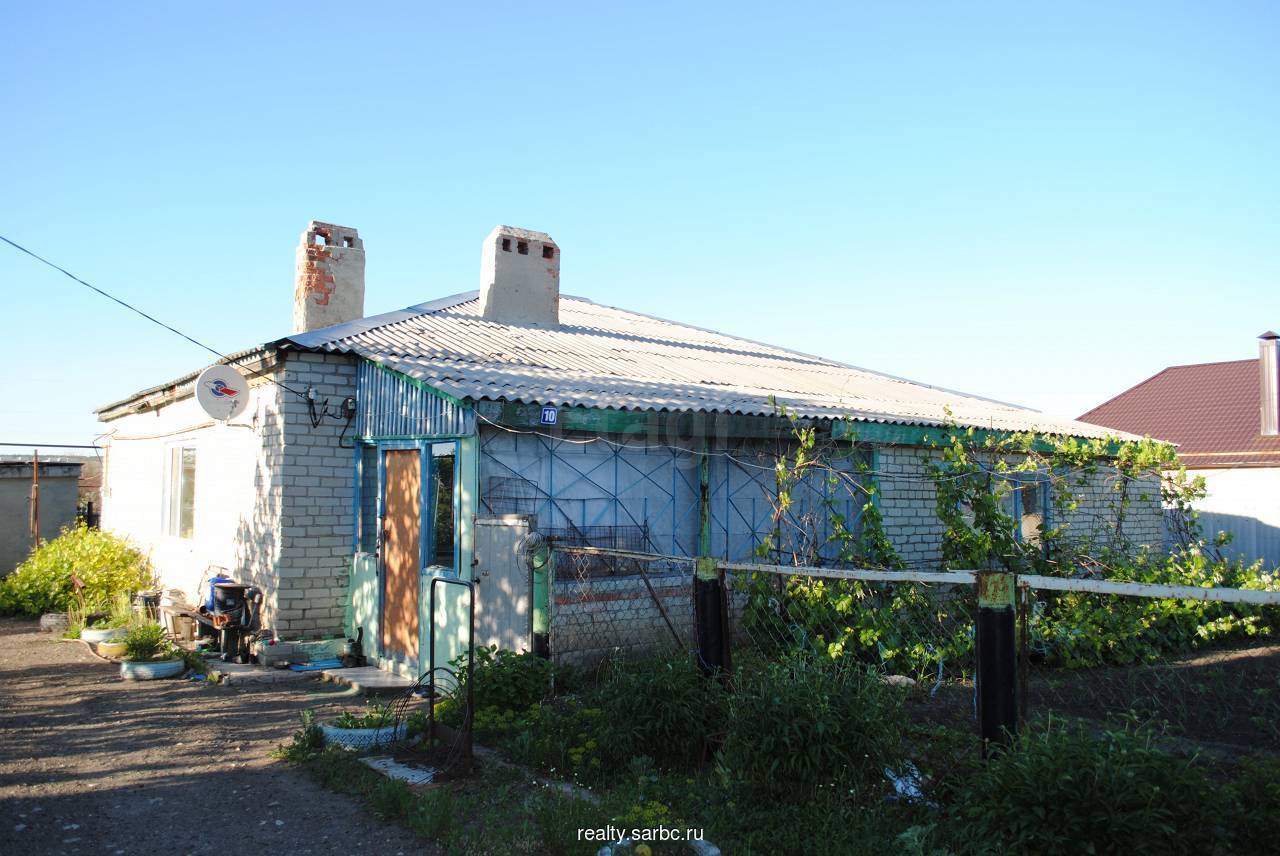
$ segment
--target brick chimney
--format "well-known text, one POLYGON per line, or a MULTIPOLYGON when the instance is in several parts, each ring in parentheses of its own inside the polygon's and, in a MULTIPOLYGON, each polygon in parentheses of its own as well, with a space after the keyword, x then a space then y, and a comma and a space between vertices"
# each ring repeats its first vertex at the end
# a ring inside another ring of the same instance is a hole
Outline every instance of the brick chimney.
POLYGON ((500 225, 487 236, 482 247, 480 298, 482 314, 486 320, 509 324, 551 329, 558 328, 560 250, 549 234, 500 225))
POLYGON ((1259 358, 1261 434, 1265 436, 1273 436, 1280 435, 1280 335, 1272 331, 1268 331, 1259 336, 1259 358))
POLYGON ((356 229, 312 220, 302 237, 296 252, 295 294, 293 316, 293 333, 301 333, 364 317, 365 269, 365 253, 356 229))

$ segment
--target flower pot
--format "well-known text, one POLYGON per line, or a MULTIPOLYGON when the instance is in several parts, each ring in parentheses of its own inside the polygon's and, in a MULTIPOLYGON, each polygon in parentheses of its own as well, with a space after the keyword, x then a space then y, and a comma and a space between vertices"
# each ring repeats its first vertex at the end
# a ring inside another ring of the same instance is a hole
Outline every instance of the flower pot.
POLYGON ((126 628, 114 627, 112 628, 85 628, 80 631, 80 640, 95 644, 121 638, 126 634, 126 628))
POLYGON ((402 722, 397 725, 390 725, 378 728, 339 728, 329 724, 321 723, 320 727, 325 743, 355 750, 361 750, 381 747, 404 739, 407 732, 407 723, 402 722))
POLYGON ((119 658, 124 656, 127 646, 124 641, 114 640, 109 640, 96 644, 96 650, 99 655, 110 658, 119 658))
POLYGON ((180 658, 172 658, 163 660, 137 661, 121 661, 121 677, 127 680, 145 680, 172 677, 180 674, 185 671, 185 662, 180 658))

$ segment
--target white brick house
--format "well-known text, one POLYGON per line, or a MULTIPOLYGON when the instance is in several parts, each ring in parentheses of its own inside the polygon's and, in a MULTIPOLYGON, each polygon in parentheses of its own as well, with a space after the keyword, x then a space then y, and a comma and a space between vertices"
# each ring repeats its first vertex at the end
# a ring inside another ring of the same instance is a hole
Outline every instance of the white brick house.
MULTIPOLYGON (((906 561, 917 566, 937 565, 941 532, 925 467, 924 438, 950 422, 994 432, 1033 431, 1098 438, 1104 429, 562 295, 559 289, 560 249, 546 234, 499 226, 483 242, 481 289, 367 319, 362 317, 364 248, 354 230, 313 222, 299 247, 294 334, 232 356, 231 362, 252 378, 248 409, 226 425, 209 419, 192 398, 195 373, 104 407, 98 413, 109 429, 103 525, 149 547, 166 584, 194 595, 206 575, 219 568, 264 590, 264 623, 284 638, 366 630, 365 652, 381 664, 420 671, 428 642, 427 598, 431 578, 479 579, 487 570, 476 558, 476 520, 502 515, 534 515, 538 529, 558 537, 631 546, 671 555, 698 555, 703 537, 715 556, 747 558, 768 526, 772 455, 786 432, 775 403, 824 432, 856 432, 878 481, 887 534, 906 561)), ((1126 525, 1134 541, 1159 544, 1161 512, 1158 495, 1130 510, 1126 525)), ((1070 524, 1085 529, 1104 502, 1085 503, 1070 524)), ((434 616, 456 641, 458 615, 434 616)), ((814 484, 808 502, 828 500, 814 484)))

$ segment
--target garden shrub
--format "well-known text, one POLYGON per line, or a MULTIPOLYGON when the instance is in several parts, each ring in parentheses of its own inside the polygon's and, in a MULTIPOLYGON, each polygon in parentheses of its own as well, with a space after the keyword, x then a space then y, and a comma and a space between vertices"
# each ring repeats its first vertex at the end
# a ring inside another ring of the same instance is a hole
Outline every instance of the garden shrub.
MULTIPOLYGON (((1184 653, 1215 644, 1280 633, 1280 609, 1247 604, 1107 596, 1078 592, 1044 593, 1043 607, 1037 609, 1031 623, 1033 653, 1050 664, 1069 668, 1150 663, 1173 654, 1184 653)), ((1280 591, 1280 579, 1264 570, 1261 562, 1247 565, 1238 560, 1215 560, 1199 551, 1182 550, 1168 556, 1157 556, 1145 551, 1110 564, 1106 579, 1132 582, 1205 587, 1221 587, 1280 591)))
POLYGON ((1228 799, 1196 760, 1175 756, 1156 747, 1156 731, 1128 728, 1095 735, 1083 726, 1050 721, 1029 727, 942 798, 951 804, 948 828, 955 848, 964 853, 1113 853, 1146 854, 1227 852, 1222 822, 1228 799))
POLYGON ((600 709, 598 737, 604 762, 615 769, 625 767, 634 757, 649 756, 660 768, 691 769, 697 767, 708 735, 722 731, 725 712, 726 692, 721 682, 707 679, 688 654, 612 661, 606 667, 600 684, 591 696, 594 708, 600 709))
POLYGON ((103 531, 78 525, 64 528, 58 537, 42 544, 11 574, 0 580, 0 613, 35 616, 48 612, 66 612, 76 603, 72 580, 73 573, 85 584, 81 593, 89 610, 104 609, 117 594, 130 594, 154 586, 154 576, 147 556, 123 540, 103 531))
POLYGON ((738 670, 733 691, 728 700, 727 733, 716 767, 726 784, 750 783, 791 798, 808 798, 819 786, 837 783, 848 789, 870 793, 884 787, 884 768, 898 765, 901 748, 901 691, 882 682, 874 671, 856 666, 845 666, 821 656, 791 656, 757 670, 738 670))
POLYGON ((748 595, 743 620, 745 631, 767 651, 778 655, 802 650, 836 659, 845 658, 872 665, 886 673, 906 675, 918 680, 933 677, 940 665, 961 664, 972 660, 972 615, 968 599, 963 594, 952 599, 912 583, 873 585, 856 581, 794 577, 781 581, 773 574, 754 574, 747 584, 748 595))
POLYGON ((1272 756, 1256 756, 1246 759, 1240 764, 1234 784, 1238 800, 1237 815, 1232 825, 1234 833, 1233 846, 1237 853, 1263 853, 1275 851, 1277 831, 1280 827, 1280 759, 1272 756))
MULTIPOLYGON (((490 646, 476 648, 474 652, 473 705, 477 711, 489 708, 521 714, 538 702, 550 696, 558 671, 551 661, 537 656, 531 652, 516 652, 490 646)), ((464 653, 450 663, 459 678, 458 698, 465 697, 467 680, 466 671, 467 658, 464 653)))
POLYGON ((159 625, 152 623, 138 625, 130 629, 124 638, 126 649, 126 659, 133 662, 149 661, 168 653, 169 646, 165 639, 164 629, 159 625))
POLYGON ((390 704, 371 703, 363 711, 343 710, 331 723, 334 727, 342 729, 360 729, 394 727, 396 723, 396 717, 395 712, 390 704))
MULTIPOLYGON (((497 735, 517 760, 578 781, 595 781, 605 772, 600 755, 599 721, 603 711, 585 705, 582 699, 570 696, 551 700, 532 706, 524 716, 507 721, 505 729, 497 735)), ((477 726, 477 735, 482 734, 477 726)))

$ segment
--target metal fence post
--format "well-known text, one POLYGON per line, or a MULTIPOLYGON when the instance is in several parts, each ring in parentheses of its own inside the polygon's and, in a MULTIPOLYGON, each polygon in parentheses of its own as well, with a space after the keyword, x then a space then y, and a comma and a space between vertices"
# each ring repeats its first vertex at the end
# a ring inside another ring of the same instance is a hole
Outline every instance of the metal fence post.
POLYGON ((698 659, 703 672, 708 675, 725 674, 729 669, 730 661, 726 595, 722 570, 715 557, 704 557, 697 558, 693 589, 698 659))
POLYGON ((1016 574, 1004 572, 978 572, 977 579, 978 613, 976 627, 977 659, 976 679, 977 685, 977 710, 984 757, 992 744, 1005 742, 1016 732, 1018 723, 1017 676, 1018 667, 1015 622, 1016 574))
POLYGON ((550 597, 552 584, 555 574, 556 553, 543 543, 529 553, 529 562, 531 569, 532 613, 531 617, 532 649, 535 656, 545 659, 551 658, 550 636, 550 597))

